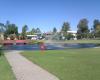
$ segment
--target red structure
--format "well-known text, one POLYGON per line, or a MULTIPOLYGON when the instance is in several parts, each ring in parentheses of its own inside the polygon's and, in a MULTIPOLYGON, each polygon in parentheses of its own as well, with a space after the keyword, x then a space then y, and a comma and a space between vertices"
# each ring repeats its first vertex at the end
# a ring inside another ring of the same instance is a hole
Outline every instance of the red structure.
POLYGON ((4 45, 13 45, 14 44, 14 40, 5 40, 1 43, 4 45))
POLYGON ((15 43, 18 44, 26 44, 29 43, 25 40, 16 40, 15 43))
POLYGON ((1 43, 4 45, 8 45, 19 44, 27 44, 29 42, 25 40, 5 40, 1 43))

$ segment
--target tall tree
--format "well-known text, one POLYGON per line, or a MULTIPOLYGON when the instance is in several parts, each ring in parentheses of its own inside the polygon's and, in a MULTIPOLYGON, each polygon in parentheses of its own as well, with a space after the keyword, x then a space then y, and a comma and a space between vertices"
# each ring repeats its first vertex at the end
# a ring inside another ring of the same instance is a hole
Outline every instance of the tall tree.
POLYGON ((7 20, 5 26, 6 31, 7 30, 9 25, 10 25, 10 21, 7 20))
POLYGON ((5 36, 6 35, 14 34, 18 35, 18 27, 14 24, 10 24, 6 26, 5 36))
POLYGON ((22 28, 22 35, 23 39, 26 39, 26 35, 28 35, 26 33, 28 29, 28 26, 26 25, 25 24, 22 28))
POLYGON ((5 25, 5 30, 4 35, 6 39, 8 36, 12 39, 11 37, 13 37, 14 40, 18 35, 18 27, 14 24, 10 24, 10 22, 8 20, 5 25))
POLYGON ((100 37, 100 24, 98 24, 96 28, 96 36, 99 37, 100 37))
POLYGON ((41 33, 41 30, 38 28, 36 28, 36 33, 41 33))
POLYGON ((88 32, 89 28, 88 30, 88 20, 86 19, 81 19, 79 22, 78 26, 77 24, 78 31, 82 32, 80 33, 84 33, 88 32))
POLYGON ((70 31, 70 26, 69 22, 64 22, 62 27, 61 32, 66 32, 66 34, 69 29, 70 31))
POLYGON ((63 39, 67 39, 68 34, 67 31, 70 30, 70 23, 68 22, 64 22, 61 30, 61 34, 63 39))
POLYGON ((3 39, 4 41, 4 35, 3 34, 5 31, 5 25, 2 23, 0 23, 0 41, 2 42, 3 39))
POLYGON ((54 34, 55 32, 56 34, 57 30, 54 26, 53 31, 54 34))
POLYGON ((100 21, 97 19, 96 18, 93 22, 93 27, 95 31, 96 29, 96 28, 100 23, 100 21))
POLYGON ((5 25, 2 23, 0 23, 0 33, 3 33, 5 30, 5 25))
POLYGON ((32 28, 32 33, 36 33, 36 29, 34 28, 32 28))
POLYGON ((88 20, 84 18, 85 19, 81 19, 78 24, 77 27, 78 28, 77 33, 80 38, 87 38, 88 36, 87 35, 89 32, 88 24, 88 20))
POLYGON ((95 37, 100 37, 100 21, 97 19, 96 18, 93 22, 93 32, 95 37))
POLYGON ((6 25, 7 27, 10 23, 11 22, 7 20, 6 23, 6 25))

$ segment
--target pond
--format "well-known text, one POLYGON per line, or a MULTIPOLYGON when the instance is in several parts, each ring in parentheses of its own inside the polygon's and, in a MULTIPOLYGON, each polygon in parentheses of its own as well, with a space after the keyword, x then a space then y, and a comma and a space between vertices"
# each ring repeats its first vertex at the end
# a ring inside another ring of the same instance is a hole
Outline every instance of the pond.
MULTIPOLYGON (((43 48, 44 46, 45 45, 45 48, 42 49, 49 50, 60 50, 72 48, 74 49, 75 48, 91 48, 100 47, 100 44, 59 44, 61 43, 57 44, 53 44, 55 43, 51 44, 47 43, 48 44, 45 44, 44 43, 43 48)), ((41 50, 42 46, 41 48, 41 45, 37 44, 30 45, 26 44, 27 45, 22 44, 20 45, 6 45, 2 48, 5 50, 41 50)))

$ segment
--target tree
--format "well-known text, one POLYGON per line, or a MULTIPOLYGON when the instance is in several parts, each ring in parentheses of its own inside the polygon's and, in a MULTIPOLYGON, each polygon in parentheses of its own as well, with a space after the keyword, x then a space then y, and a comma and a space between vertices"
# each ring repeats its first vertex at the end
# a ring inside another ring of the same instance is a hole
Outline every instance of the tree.
POLYGON ((18 27, 14 24, 10 24, 9 20, 8 22, 7 20, 5 27, 6 30, 5 30, 4 34, 5 38, 6 38, 11 35, 14 34, 13 37, 16 38, 14 37, 18 36, 18 27))
POLYGON ((32 30, 28 32, 27 31, 27 35, 34 35, 35 32, 36 34, 36 29, 34 28, 32 28, 32 30))
POLYGON ((62 33, 66 40, 67 36, 67 31, 70 30, 70 26, 69 22, 64 22, 61 30, 61 35, 62 33))
POLYGON ((64 22, 62 27, 61 32, 68 32, 66 31, 70 30, 70 26, 69 22, 64 22))
POLYGON ((96 27, 95 37, 96 35, 96 37, 100 37, 100 25, 99 23, 96 27))
POLYGON ((89 36, 87 34, 89 33, 88 24, 88 20, 84 18, 85 19, 81 19, 78 24, 77 27, 78 28, 77 32, 78 38, 87 38, 89 36))
POLYGON ((68 33, 66 37, 67 37, 67 40, 73 39, 75 37, 70 33, 68 33))
POLYGON ((3 23, 0 23, 0 40, 2 42, 1 40, 4 40, 4 38, 5 26, 3 23))
POLYGON ((93 22, 93 32, 95 37, 100 37, 100 21, 97 19, 96 18, 93 22))
POLYGON ((33 33, 36 33, 36 29, 34 28, 33 27, 31 32, 33 33))
POLYGON ((36 28, 36 33, 41 33, 40 29, 38 28, 36 28))
POLYGON ((55 32, 56 34, 57 30, 54 26, 53 31, 54 34, 55 32))
POLYGON ((96 28, 100 23, 100 21, 97 19, 96 18, 93 22, 93 27, 95 31, 96 29, 96 28))
POLYGON ((7 31, 9 24, 10 26, 10 21, 6 21, 5 28, 7 31))
POLYGON ((5 25, 2 23, 0 23, 0 33, 4 32, 5 30, 5 25))
POLYGON ((8 35, 12 34, 16 34, 17 36, 18 32, 18 27, 14 24, 9 24, 6 30, 6 32, 8 35))
POLYGON ((27 24, 26 26, 25 24, 22 28, 22 33, 21 34, 24 40, 25 38, 26 40, 26 37, 27 33, 26 35, 28 28, 27 24))

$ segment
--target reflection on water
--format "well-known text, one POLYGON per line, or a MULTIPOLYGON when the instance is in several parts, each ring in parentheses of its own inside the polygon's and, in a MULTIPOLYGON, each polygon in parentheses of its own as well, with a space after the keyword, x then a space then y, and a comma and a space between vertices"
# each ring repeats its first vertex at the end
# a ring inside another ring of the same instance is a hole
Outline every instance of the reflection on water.
MULTIPOLYGON (((100 46, 100 44, 51 44, 47 43, 49 44, 43 44, 45 45, 45 49, 48 50, 62 50, 68 48, 91 48, 100 46)), ((41 50, 41 48, 39 44, 27 45, 29 44, 24 45, 20 44, 22 45, 5 45, 3 49, 6 50, 41 50)))
POLYGON ((90 48, 98 46, 95 44, 65 44, 62 46, 72 48, 90 48))
POLYGON ((26 45, 20 44, 22 45, 8 45, 4 46, 4 50, 40 50, 39 45, 38 44, 30 45, 26 45))

